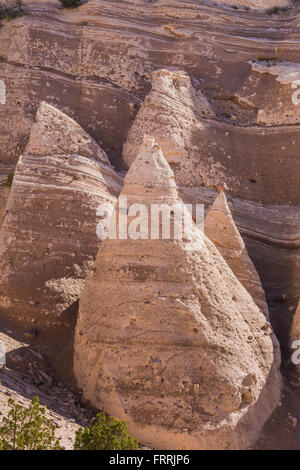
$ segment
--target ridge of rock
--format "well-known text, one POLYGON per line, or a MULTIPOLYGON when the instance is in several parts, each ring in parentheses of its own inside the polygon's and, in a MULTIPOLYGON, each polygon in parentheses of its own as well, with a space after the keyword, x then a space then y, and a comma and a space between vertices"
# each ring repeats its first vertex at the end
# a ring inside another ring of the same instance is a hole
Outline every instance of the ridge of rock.
MULTIPOLYGON (((171 449, 200 449, 244 448, 254 441, 263 424, 280 400, 280 379, 279 366, 272 342, 272 331, 263 314, 235 276, 211 241, 200 233, 194 224, 190 215, 186 214, 187 229, 182 239, 168 238, 148 239, 116 236, 103 241, 81 297, 75 336, 74 357, 74 374, 84 397, 97 407, 120 419, 126 419, 132 433, 149 447, 171 449)), ((132 222, 130 204, 142 204, 149 210, 161 200, 172 208, 185 207, 174 189, 172 172, 166 172, 166 160, 154 140, 147 137, 139 150, 136 161, 129 169, 121 196, 127 196, 128 232, 132 222), (167 173, 166 190, 147 192, 148 184, 157 172, 157 162, 161 162, 162 172, 167 173), (139 175, 146 177, 144 182, 136 173, 139 161, 139 175), (131 191, 131 181, 140 183, 131 191), (149 152, 153 153, 150 165, 149 152)), ((174 214, 174 219, 179 220, 178 214, 174 214)))
POLYGON ((100 242, 97 233, 97 225, 101 217, 97 209, 106 203, 115 204, 122 186, 122 179, 103 161, 108 162, 104 152, 76 123, 52 107, 42 103, 38 113, 37 123, 33 127, 25 154, 20 156, 15 172, 13 182, 6 206, 4 221, 0 233, 0 315, 17 321, 20 326, 34 323, 39 328, 54 327, 60 325, 68 329, 73 320, 72 313, 76 313, 80 294, 87 274, 94 261, 100 242), (60 146, 60 139, 63 132, 64 138, 60 146), (67 123, 71 123, 69 127, 63 127, 67 123), (79 137, 74 141, 75 134, 79 137))
POLYGON ((263 312, 268 319, 269 313, 264 291, 258 274, 254 265, 248 254, 245 244, 236 226, 229 208, 225 193, 221 190, 207 214, 204 223, 206 236, 212 241, 223 257, 235 275, 251 296, 254 301, 263 312))

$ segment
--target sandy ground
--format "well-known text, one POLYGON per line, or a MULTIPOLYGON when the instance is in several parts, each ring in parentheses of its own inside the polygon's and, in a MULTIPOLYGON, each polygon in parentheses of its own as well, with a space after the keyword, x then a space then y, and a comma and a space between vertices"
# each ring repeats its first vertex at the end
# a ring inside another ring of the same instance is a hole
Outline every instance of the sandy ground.
MULTIPOLYGON (((7 402, 10 397, 19 403, 24 405, 29 403, 34 396, 39 396, 41 404, 47 408, 47 414, 59 427, 56 434, 62 439, 61 444, 67 449, 72 449, 76 431, 78 427, 87 425, 94 416, 96 411, 81 401, 81 396, 73 384, 71 359, 72 348, 64 348, 65 360, 51 361, 51 357, 55 357, 55 343, 45 341, 43 336, 21 341, 19 333, 0 323, 0 341, 5 342, 7 353, 7 368, 0 368, 0 417, 8 411, 7 402), (53 364, 56 364, 56 369, 52 368, 53 364)), ((300 449, 300 385, 296 378, 295 372, 289 363, 284 362, 283 368, 284 378, 284 383, 281 403, 265 425, 258 440, 252 447, 252 449, 273 450, 300 449)), ((57 344, 61 344, 58 339, 57 344)), ((62 353, 57 355, 61 357, 62 353)))
POLYGON ((28 343, 19 341, 13 337, 12 332, 4 328, 0 332, 0 341, 4 342, 6 349, 7 366, 5 368, 0 365, 0 424, 2 420, 1 415, 6 415, 8 411, 8 399, 12 398, 18 403, 22 405, 28 405, 34 396, 38 396, 41 404, 47 408, 47 416, 53 420, 58 427, 56 434, 61 440, 61 445, 67 449, 72 449, 76 430, 81 426, 86 426, 94 415, 94 411, 80 404, 80 396, 70 387, 58 381, 55 377, 51 368, 48 364, 40 350, 39 345, 31 347, 28 343))

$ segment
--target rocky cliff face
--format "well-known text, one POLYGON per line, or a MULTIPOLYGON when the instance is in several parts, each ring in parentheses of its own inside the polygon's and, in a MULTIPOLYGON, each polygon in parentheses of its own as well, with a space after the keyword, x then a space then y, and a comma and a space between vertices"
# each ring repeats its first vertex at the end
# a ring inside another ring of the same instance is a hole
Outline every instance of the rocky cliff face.
POLYGON ((122 179, 114 173, 104 152, 88 134, 74 121, 56 109, 42 102, 37 113, 37 120, 32 129, 26 150, 19 160, 15 172, 12 186, 6 207, 5 216, 0 234, 0 278, 1 282, 0 305, 2 315, 17 319, 25 325, 32 321, 37 328, 61 324, 69 326, 68 312, 76 313, 77 305, 86 275, 93 264, 100 241, 95 230, 99 221, 98 207, 106 202, 114 203, 122 185, 122 179))
POLYGON ((128 137, 123 149, 123 157, 128 166, 132 163, 143 140, 145 133, 153 135, 162 147, 164 154, 175 173, 178 184, 193 186, 203 185, 204 181, 213 186, 215 176, 219 175, 221 170, 214 166, 206 172, 203 167, 205 163, 203 158, 199 161, 200 149, 196 142, 197 137, 204 138, 204 124, 200 121, 201 117, 214 118, 214 113, 209 103, 199 90, 198 94, 191 84, 189 76, 185 72, 162 69, 152 73, 152 90, 143 103, 129 132, 128 137))
MULTIPOLYGON (((292 88, 295 69, 300 59, 297 32, 299 9, 298 3, 273 0, 269 2, 251 1, 214 2, 180 1, 176 2, 131 0, 124 6, 123 2, 90 0, 74 11, 64 11, 55 0, 47 2, 27 2, 24 16, 4 25, 0 32, 0 79, 6 83, 6 104, 0 104, 1 127, 0 144, 0 181, 4 183, 8 174, 12 173, 20 154, 24 150, 39 103, 43 100, 53 105, 73 118, 99 142, 113 164, 120 169, 126 167, 127 151, 122 157, 122 148, 132 124, 138 128, 140 115, 145 116, 145 105, 137 112, 147 96, 154 96, 160 110, 168 106, 167 113, 177 129, 181 125, 174 116, 174 101, 160 89, 151 91, 152 73, 165 67, 181 70, 190 77, 191 83, 187 88, 193 94, 204 95, 215 116, 199 116, 197 132, 189 130, 188 145, 179 133, 169 138, 170 144, 178 143, 185 156, 191 155, 192 159, 180 180, 183 199, 210 202, 216 180, 220 178, 228 183, 233 205, 233 214, 266 289, 268 300, 273 302, 275 328, 284 341, 289 337, 282 318, 290 317, 289 308, 297 303, 299 295, 298 269, 300 221, 297 207, 300 198, 298 146, 299 130, 297 88, 292 88), (274 301, 279 291, 287 296, 288 302, 279 304, 274 301)), ((190 109, 181 99, 179 107, 180 111, 190 109)), ((178 161, 172 169, 179 175, 178 161)))
POLYGON ((223 257, 235 275, 252 297, 255 302, 269 319, 269 314, 264 292, 257 272, 249 256, 242 238, 238 231, 234 222, 223 189, 221 191, 208 212, 205 219, 205 223, 204 227, 206 236, 212 241, 223 257))
MULTIPOLYGON (((137 0, 89 0, 75 10, 63 10, 56 0, 25 0, 24 15, 12 21, 4 21, 0 31, 0 254, 0 321, 12 320, 23 329, 32 323, 42 330, 41 341, 46 343, 50 327, 54 327, 56 339, 62 325, 71 336, 79 299, 86 278, 100 245, 96 230, 104 211, 97 212, 98 205, 116 201, 123 186, 124 175, 135 159, 145 133, 152 134, 160 145, 174 173, 179 195, 185 203, 203 204, 209 210, 217 196, 216 186, 221 181, 228 185, 227 197, 231 214, 224 222, 233 235, 227 247, 222 215, 210 212, 207 221, 213 216, 210 237, 238 279, 265 313, 269 310, 270 320, 280 341, 286 362, 290 361, 290 340, 297 328, 299 312, 295 313, 300 297, 300 203, 299 116, 300 59, 298 29, 300 6, 293 0, 227 0, 221 1, 177 0, 172 2, 137 0), (243 251, 236 264, 233 260, 239 248, 243 251), (12 187, 8 185, 12 172, 14 176, 12 187), (266 294, 267 310, 261 285, 266 294)), ((55 343, 51 348, 52 359, 58 354, 55 343)))
MULTIPOLYGON (((280 397, 279 361, 274 352, 270 329, 263 314, 229 268, 212 243, 196 229, 190 215, 182 239, 173 238, 137 239, 130 237, 131 217, 128 213, 128 240, 117 230, 117 238, 103 241, 93 270, 86 284, 80 302, 79 318, 76 329, 74 363, 76 379, 86 398, 97 407, 103 406, 110 413, 129 422, 131 430, 144 442, 151 446, 169 449, 186 449, 244 448, 256 438, 262 424, 270 414, 280 397)), ((144 204, 147 211, 142 217, 151 220, 151 230, 154 222, 153 209, 155 204, 165 204, 169 207, 184 207, 177 195, 174 177, 159 147, 152 138, 146 138, 125 179, 125 185, 121 195, 128 198, 128 206, 144 204)), ((174 225, 180 217, 176 211, 174 225)))
MULTIPOLYGON (((297 22, 298 6, 288 3, 290 9, 274 11, 245 10, 242 0, 235 10, 229 6, 233 1, 224 6, 200 1, 148 2, 141 0, 129 0, 124 10, 123 2, 90 0, 72 12, 59 9, 57 2, 29 2, 24 16, 1 29, 1 79, 5 81, 7 89, 7 104, 0 107, 2 125, 1 146, 3 152, 1 163, 7 165, 15 164, 25 145, 39 102, 44 100, 58 107, 85 128, 97 141, 101 140, 110 157, 120 168, 123 164, 121 150, 138 108, 151 88, 151 75, 153 71, 167 67, 174 67, 188 73, 197 92, 201 91, 209 100, 217 118, 204 124, 201 153, 210 167, 217 166, 225 171, 227 176, 235 180, 232 189, 235 194, 246 199, 271 203, 299 203, 298 159, 294 150, 298 145, 297 118, 293 127, 285 126, 285 109, 297 112, 297 106, 292 103, 293 90, 290 84, 279 83, 274 75, 254 70, 250 61, 261 60, 295 63, 299 60, 297 42, 297 22), (258 125, 258 116, 263 111, 270 116, 276 112, 276 122, 263 126, 258 125), (286 37, 289 41, 288 49, 280 44, 286 37)), ((275 0, 271 2, 251 2, 257 6, 273 7, 283 3, 275 0)))

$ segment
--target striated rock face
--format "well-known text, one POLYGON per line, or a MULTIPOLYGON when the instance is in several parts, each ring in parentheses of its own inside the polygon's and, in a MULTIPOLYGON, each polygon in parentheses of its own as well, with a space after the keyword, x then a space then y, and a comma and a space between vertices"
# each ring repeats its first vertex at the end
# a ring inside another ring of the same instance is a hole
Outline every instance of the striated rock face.
POLYGON ((264 291, 261 284, 259 276, 249 256, 243 240, 237 229, 232 217, 226 198, 225 193, 221 191, 208 212, 205 219, 205 234, 214 244, 218 249, 225 260, 237 278, 249 293, 254 301, 263 312, 268 319, 269 313, 264 291))
POLYGON ((96 160, 110 166, 109 161, 105 153, 94 140, 91 136, 86 133, 75 121, 49 104, 42 102, 38 110, 36 118, 36 122, 31 129, 29 141, 26 148, 26 153, 38 156, 45 156, 73 154, 79 154, 84 157, 91 157, 96 160))
POLYGON ((284 91, 279 96, 275 96, 274 89, 269 90, 268 99, 263 107, 259 107, 257 115, 257 123, 266 126, 299 124, 300 116, 300 112, 299 108, 300 100, 300 63, 292 63, 278 60, 260 61, 249 61, 253 71, 262 74, 272 75, 280 85, 284 86, 284 91))
POLYGON ((4 219, 6 206, 9 194, 10 194, 10 188, 6 187, 3 190, 1 195, 0 196, 0 227, 2 226, 3 220, 4 219))
MULTIPOLYGON (((211 241, 197 230, 190 215, 186 213, 186 229, 182 239, 171 237, 167 239, 125 238, 106 239, 102 243, 93 269, 86 284, 81 298, 75 341, 74 369, 77 382, 84 395, 93 405, 127 421, 132 432, 144 443, 155 448, 178 449, 200 449, 243 448, 253 442, 263 424, 277 405, 280 397, 280 382, 277 359, 274 355, 271 332, 264 315, 235 276, 211 241)), ((144 225, 154 204, 165 204, 172 207, 174 221, 180 220, 174 207, 184 208, 177 192, 173 173, 154 139, 147 137, 142 145, 126 177, 122 196, 127 196, 129 232, 136 224, 134 211, 130 209, 134 203, 144 204, 149 212, 140 212, 139 223, 145 230, 141 233, 150 235, 150 228, 144 225)))
POLYGON ((122 185, 122 181, 113 171, 105 154, 92 138, 85 133, 75 122, 59 111, 45 103, 41 103, 25 153, 20 157, 15 173, 11 190, 6 208, 6 213, 0 233, 0 313, 2 317, 16 318, 22 323, 34 322, 41 326, 55 325, 61 321, 68 325, 68 319, 64 318, 65 312, 74 312, 88 271, 92 265, 99 246, 99 240, 96 233, 97 218, 97 207, 107 201, 114 203, 122 185))
POLYGON ((266 10, 271 9, 275 7, 282 8, 286 7, 291 6, 291 2, 288 0, 215 0, 217 1, 213 3, 227 4, 225 5, 234 6, 240 8, 252 8, 258 10, 266 10))
POLYGON ((165 156, 170 165, 174 170, 177 183, 184 185, 188 184, 195 185, 201 180, 198 169, 200 164, 197 152, 198 148, 192 145, 196 132, 203 130, 203 126, 199 120, 199 116, 213 117, 214 114, 207 100, 200 92, 196 93, 190 82, 190 78, 185 72, 168 70, 163 69, 152 73, 152 90, 143 103, 131 128, 126 142, 123 149, 123 157, 129 167, 134 160, 145 133, 153 135, 161 146, 165 156))
MULTIPOLYGON (((265 288, 272 324, 281 343, 288 363, 290 359, 290 327, 300 295, 300 158, 300 95, 299 2, 283 0, 149 0, 87 0, 77 9, 63 9, 58 0, 24 0, 24 15, 12 21, 1 20, 0 37, 0 226, 5 215, 4 225, 0 235, 0 319, 11 317, 47 324, 62 320, 70 330, 65 312, 74 312, 86 274, 98 249, 99 241, 95 236, 95 228, 103 215, 95 216, 97 201, 117 200, 123 180, 110 168, 106 155, 117 170, 123 170, 134 161, 144 133, 151 132, 160 144, 175 174, 180 196, 185 203, 205 203, 209 208, 216 196, 215 183, 221 180, 228 184, 232 215, 265 288), (45 113, 38 125, 33 125, 39 105, 43 101, 64 112, 65 116, 45 105, 37 113, 45 113), (8 208, 6 204, 10 192, 5 185, 8 175, 14 173, 19 160, 8 208), (63 137, 65 121, 67 132, 63 137)), ((275 420, 272 435, 282 447, 281 423, 275 420)), ((57 328, 53 357, 57 355, 57 328)), ((290 409, 291 403, 285 394, 286 406, 290 409)), ((43 338, 50 337, 47 327, 43 338)), ((293 403, 300 402, 294 394, 293 403)))
MULTIPOLYGON (((5 22, 0 32, 0 79, 6 84, 6 105, 0 104, 1 133, 0 138, 0 163, 6 167, 15 165, 26 144, 39 102, 43 100, 57 107, 73 118, 97 140, 101 141, 111 160, 119 168, 123 168, 122 147, 139 107, 150 90, 152 73, 163 68, 183 70, 190 76, 196 92, 206 96, 215 112, 215 117, 201 122, 203 130, 195 135, 187 152, 196 154, 195 145, 201 158, 200 167, 184 184, 209 187, 216 173, 226 180, 233 194, 240 198, 267 204, 298 204, 300 199, 299 170, 299 160, 296 150, 300 142, 298 106, 292 103, 292 85, 278 82, 275 76, 253 70, 252 61, 270 60, 293 63, 299 62, 297 17, 300 8, 294 2, 289 9, 271 13, 254 10, 246 10, 247 0, 231 0, 227 4, 195 0, 154 1, 130 0, 126 2, 105 0, 89 0, 76 10, 62 10, 56 0, 32 0, 26 2, 26 14, 12 22, 5 22), (294 119, 291 127, 285 119, 285 108, 294 119), (261 123, 262 109, 268 113, 268 122, 261 123), (238 9, 231 8, 230 3, 238 5, 238 9)), ((283 6, 284 0, 252 1, 254 8, 283 6)), ((180 102, 177 109, 182 110, 183 106, 180 102)))

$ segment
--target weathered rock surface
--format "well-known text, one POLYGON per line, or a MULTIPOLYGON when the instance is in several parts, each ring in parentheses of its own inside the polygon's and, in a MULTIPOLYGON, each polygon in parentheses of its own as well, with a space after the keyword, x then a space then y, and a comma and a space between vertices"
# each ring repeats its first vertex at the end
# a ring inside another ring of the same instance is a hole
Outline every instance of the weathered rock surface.
MULTIPOLYGON (((299 268, 300 252, 300 212, 298 206, 280 205, 264 205, 230 196, 227 196, 231 204, 230 208, 238 229, 242 236, 248 251, 261 278, 267 297, 272 325, 281 344, 289 348, 290 340, 290 326, 295 307, 299 301, 300 283, 300 272, 299 268), (282 302, 282 295, 286 300, 282 302)), ((179 187, 181 197, 185 203, 192 204, 203 203, 208 210, 210 208, 217 196, 216 191, 205 188, 193 188, 179 187)))
MULTIPOLYGON (((237 279, 208 237, 202 237, 189 216, 183 240, 169 239, 107 239, 102 243, 93 269, 83 291, 76 330, 74 363, 76 379, 86 399, 99 408, 127 421, 132 432, 145 443, 156 448, 181 449, 244 448, 254 440, 263 424, 279 401, 280 389, 279 365, 274 353, 270 329, 263 314, 237 279)), ((122 195, 127 197, 128 208, 135 202, 145 204, 149 212, 152 203, 183 207, 177 193, 174 177, 159 147, 152 138, 146 138, 126 177, 122 195)), ((128 230, 132 225, 129 208, 128 230)), ((140 221, 141 225, 147 217, 145 213, 140 221)), ((179 215, 174 211, 175 221, 179 215)))
POLYGON ((105 154, 93 140, 73 121, 59 111, 45 103, 41 103, 25 153, 19 159, 6 209, 6 213, 0 234, 0 315, 18 319, 20 323, 34 322, 38 325, 48 326, 69 320, 63 318, 65 312, 75 311, 87 273, 93 263, 100 242, 96 233, 97 221, 97 208, 106 201, 114 203, 122 185, 122 180, 113 171, 105 154))
MULTIPOLYGON (((275 77, 277 82, 284 86, 280 94, 276 93, 273 86, 267 93, 268 99, 263 107, 259 107, 259 103, 254 96, 251 102, 255 103, 258 109, 257 118, 257 123, 266 126, 282 125, 284 124, 289 125, 299 123, 300 117, 300 110, 299 106, 300 102, 300 64, 287 62, 278 60, 271 60, 267 61, 249 61, 253 71, 262 74, 267 74, 275 77)), ((276 89, 278 87, 276 82, 276 89)))
POLYGON ((291 329, 291 339, 292 341, 296 340, 300 340, 300 300, 299 302, 293 317, 293 321, 291 329))
MULTIPOLYGON (((163 0, 152 2, 132 0, 124 2, 90 0, 74 11, 60 10, 58 2, 51 0, 44 2, 34 0, 26 2, 26 14, 15 21, 5 23, 0 33, 0 79, 5 82, 7 91, 6 105, 0 105, 2 129, 0 137, 0 160, 3 165, 14 165, 25 147, 38 105, 41 100, 49 102, 73 118, 97 140, 101 141, 111 160, 119 168, 123 168, 122 147, 140 105, 150 90, 152 72, 169 66, 184 71, 190 76, 195 90, 207 97, 215 113, 215 119, 201 121, 203 128, 192 142, 201 156, 201 167, 196 178, 192 173, 186 185, 210 187, 212 174, 218 172, 225 177, 232 192, 236 197, 267 204, 298 204, 300 199, 299 160, 296 150, 300 145, 299 120, 295 118, 292 126, 286 125, 284 109, 288 107, 298 116, 297 106, 292 103, 292 85, 278 82, 275 76, 253 70, 250 61, 267 59, 292 63, 299 62, 297 18, 299 6, 295 3, 286 11, 267 12, 231 8, 217 4, 195 0, 167 2, 163 0), (272 110, 281 110, 282 119, 271 125, 258 125, 258 112, 267 109, 269 118, 272 110)), ((256 1, 257 5, 271 6, 270 2, 256 1)), ((186 149, 192 153, 197 150, 186 149)))
POLYGON ((126 142, 123 149, 123 157, 128 166, 132 163, 143 140, 144 133, 148 133, 154 136, 161 147, 167 160, 174 171, 177 183, 196 185, 202 180, 199 174, 199 165, 201 168, 201 162, 199 162, 198 149, 193 143, 196 131, 203 130, 203 126, 199 120, 199 116, 213 117, 214 113, 207 100, 200 92, 196 93, 190 82, 190 77, 184 72, 163 69, 152 73, 152 90, 143 103, 131 128, 126 142))
POLYGON ((280 8, 282 8, 290 6, 291 4, 289 0, 215 0, 217 1, 213 3, 227 4, 225 5, 233 6, 239 8, 251 8, 259 10, 267 10, 275 7, 280 8))
MULTIPOLYGON (((227 181, 234 206, 234 217, 261 278, 271 305, 271 317, 277 333, 287 345, 289 340, 289 309, 299 297, 300 222, 299 218, 300 186, 300 161, 297 151, 300 141, 298 104, 291 102, 296 90, 288 83, 277 80, 277 76, 254 68, 252 63, 284 67, 286 72, 300 62, 298 29, 299 5, 292 2, 290 9, 268 12, 249 10, 194 0, 144 2, 139 0, 120 1, 90 0, 79 8, 71 11, 60 9, 57 1, 25 0, 26 14, 14 21, 4 22, 0 32, 0 79, 6 83, 6 105, 0 104, 0 185, 12 173, 20 154, 25 148, 39 102, 44 99, 73 118, 99 142, 115 166, 124 168, 122 149, 140 106, 150 91, 152 72, 164 68, 183 70, 190 76, 193 88, 205 96, 215 114, 215 118, 199 118, 202 128, 192 141, 198 150, 186 149, 187 153, 198 153, 200 169, 183 183, 182 194, 199 202, 209 200, 216 179, 227 181), (272 302, 280 293, 287 293, 288 303, 272 302)), ((268 9, 275 5, 262 2, 268 9)))
POLYGON ((74 120, 47 103, 42 102, 38 110, 36 118, 36 122, 31 129, 29 141, 26 148, 26 153, 38 156, 45 156, 73 154, 79 154, 85 157, 91 157, 96 160, 110 166, 108 158, 105 153, 94 140, 91 136, 86 133, 74 120))
POLYGON ((0 349, 0 422, 2 426, 2 418, 8 414, 8 399, 11 398, 16 402, 23 406, 28 407, 29 403, 35 396, 39 397, 41 405, 46 408, 46 416, 52 420, 58 427, 55 433, 57 437, 61 439, 61 445, 67 450, 73 449, 73 444, 75 439, 75 435, 80 426, 86 426, 90 421, 94 415, 93 411, 84 406, 79 404, 79 398, 70 387, 57 380, 53 367, 47 361, 44 354, 43 348, 39 344, 29 345, 27 341, 23 342, 16 339, 16 331, 12 332, 8 332, 0 322, 0 337, 1 345, 5 344, 6 356, 6 367, 2 367, 2 349, 0 349))
MULTIPOLYGON (((267 296, 272 324, 290 359, 290 326, 300 291, 300 183, 300 173, 298 149, 300 145, 299 118, 299 87, 293 88, 298 79, 299 49, 299 24, 300 4, 291 1, 288 8, 261 11, 265 8, 286 6, 279 0, 229 0, 222 1, 176 0, 172 1, 116 0, 90 0, 76 10, 62 10, 57 0, 25 0, 25 15, 13 21, 4 21, 0 33, 0 79, 6 84, 6 97, 0 96, 0 198, 7 176, 13 172, 20 155, 25 149, 40 101, 47 101, 73 118, 98 142, 118 169, 123 169, 122 148, 140 106, 151 89, 151 75, 157 70, 169 68, 186 71, 196 92, 205 96, 215 113, 214 117, 198 117, 202 127, 191 142, 198 148, 199 169, 181 184, 180 194, 184 201, 211 204, 216 195, 213 190, 215 179, 226 181, 230 189, 228 194, 234 219, 262 280, 267 296)), ((292 443, 282 440, 282 421, 275 420, 273 436, 277 435, 276 448, 292 443)), ((4 211, 6 194, 0 204, 4 211)), ((186 149, 187 153, 195 153, 195 149, 186 149)))
POLYGON ((251 296, 255 302, 269 320, 269 313, 264 291, 258 274, 248 254, 245 244, 235 224, 230 211, 224 191, 221 191, 206 216, 204 226, 205 234, 215 245, 235 275, 251 296))
POLYGON ((5 211, 8 198, 10 192, 10 188, 9 187, 5 187, 3 190, 1 195, 0 196, 0 228, 2 225, 5 214, 5 211))

